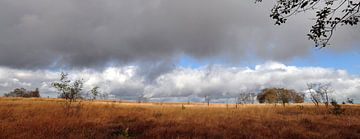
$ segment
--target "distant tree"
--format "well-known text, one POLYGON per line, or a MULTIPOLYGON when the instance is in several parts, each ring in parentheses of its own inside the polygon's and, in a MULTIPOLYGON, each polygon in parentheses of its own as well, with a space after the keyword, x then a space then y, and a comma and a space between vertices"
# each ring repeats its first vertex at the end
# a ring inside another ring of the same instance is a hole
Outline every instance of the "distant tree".
POLYGON ((147 102, 148 102, 148 98, 144 96, 146 95, 143 93, 141 93, 140 95, 139 93, 138 100, 137 99, 138 103, 147 102))
POLYGON ((63 98, 70 101, 71 102, 76 101, 76 99, 82 99, 81 92, 83 89, 83 81, 81 80, 76 80, 72 82, 68 78, 68 74, 63 72, 60 75, 60 81, 52 83, 52 87, 56 88, 59 92, 59 98, 63 98))
POLYGON ((334 91, 331 86, 331 83, 309 83, 307 85, 309 95, 310 93, 310 98, 315 105, 318 106, 320 102, 321 103, 324 103, 327 108, 331 99, 330 96, 330 94, 334 92, 334 91))
POLYGON ((309 83, 307 84, 308 92, 310 96, 311 101, 313 102, 315 106, 319 106, 319 103, 321 103, 321 99, 320 94, 317 93, 316 88, 317 85, 314 83, 309 83))
POLYGON ((354 104, 353 99, 347 98, 347 101, 345 101, 349 104, 354 104))
POLYGON ((263 89, 257 96, 257 100, 258 98, 259 103, 276 103, 278 99, 277 98, 277 92, 276 88, 265 88, 267 89, 263 89))
POLYGON ((257 98, 260 104, 261 103, 281 103, 284 107, 286 103, 291 103, 289 102, 296 103, 300 103, 304 102, 304 95, 301 93, 296 92, 295 90, 283 88, 267 88, 260 91, 262 92, 258 94, 257 98))
POLYGON ((240 93, 236 99, 237 100, 237 104, 241 104, 254 103, 254 101, 255 93, 252 93, 248 91, 240 93))
POLYGON ((280 102, 284 107, 285 105, 285 104, 290 102, 292 98, 292 96, 290 92, 290 91, 294 91, 292 90, 288 90, 283 88, 280 88, 276 89, 277 102, 280 102))
POLYGON ((204 97, 205 101, 209 107, 211 99, 209 95, 205 95, 204 97))
POLYGON ((235 106, 237 109, 238 104, 247 104, 251 103, 251 104, 255 102, 255 99, 254 99, 256 95, 254 95, 256 94, 252 92, 249 90, 245 90, 247 91, 243 91, 240 93, 239 94, 235 99, 236 103, 235 106))
POLYGON ((97 86, 96 86, 92 88, 90 92, 91 92, 92 98, 94 101, 96 99, 99 94, 99 89, 98 91, 99 87, 97 86))
MULTIPOLYGON (((287 19, 294 15, 308 11, 314 11, 316 16, 312 19, 316 22, 311 28, 309 33, 307 35, 310 40, 314 41, 316 47, 325 47, 329 45, 329 41, 333 35, 335 30, 339 25, 343 26, 344 25, 352 26, 356 25, 359 21, 360 13, 359 15, 360 7, 360 1, 358 0, 305 0, 277 0, 275 5, 271 11, 270 17, 275 20, 275 25, 280 25, 286 23, 287 19)), ((255 0, 255 2, 260 2, 263 0, 255 0)))
POLYGON ((17 89, 13 89, 15 90, 8 93, 4 94, 5 97, 27 97, 25 98, 34 97, 40 97, 40 93, 37 87, 35 90, 36 91, 27 91, 26 89, 22 88, 15 88, 17 89))
POLYGON ((40 97, 40 92, 38 88, 36 88, 35 91, 30 91, 30 96, 33 97, 40 97))
POLYGON ((4 94, 5 97, 21 97, 25 96, 26 92, 27 92, 26 89, 22 88, 15 88, 17 89, 13 89, 15 90, 8 93, 4 94))
POLYGON ((294 103, 303 103, 305 98, 305 94, 300 92, 293 92, 291 95, 292 99, 294 103))

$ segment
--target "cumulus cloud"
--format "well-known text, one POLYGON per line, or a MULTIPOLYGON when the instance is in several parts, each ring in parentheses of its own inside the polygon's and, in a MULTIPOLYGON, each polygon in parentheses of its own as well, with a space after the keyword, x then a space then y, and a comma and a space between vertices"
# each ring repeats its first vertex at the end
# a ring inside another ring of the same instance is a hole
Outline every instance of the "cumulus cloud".
MULTIPOLYGON (((174 101, 183 101, 194 98, 194 101, 201 101, 203 96, 208 95, 215 99, 222 99, 235 96, 241 93, 245 90, 251 90, 258 91, 261 89, 269 87, 284 87, 294 89, 298 91, 305 91, 307 82, 330 82, 335 91, 333 96, 339 100, 343 100, 349 97, 353 98, 357 101, 360 100, 360 77, 356 75, 352 75, 343 70, 318 67, 302 67, 290 66, 277 62, 268 62, 255 66, 254 68, 244 67, 206 66, 193 69, 191 68, 177 67, 166 73, 161 74, 151 82, 146 81, 146 77, 138 66, 109 67, 101 71, 88 69, 67 71, 72 79, 84 78, 85 90, 89 90, 94 86, 99 86, 102 92, 117 98, 130 99, 136 99, 140 94, 158 101, 164 99, 174 101)), ((49 96, 56 97, 55 91, 49 87, 50 83, 58 78, 60 72, 47 70, 20 70, 2 67, 0 70, 0 93, 8 92, 16 87, 22 87, 32 89, 39 87, 43 97, 49 96)))
MULTIPOLYGON (((136 62, 154 62, 163 61, 167 63, 175 63, 181 55, 187 55, 197 59, 219 58, 229 62, 238 62, 244 59, 257 57, 261 59, 282 61, 294 57, 307 55, 313 43, 305 39, 311 23, 307 16, 293 18, 286 24, 280 27, 273 26, 273 22, 269 17, 269 12, 273 4, 270 0, 256 5, 252 0, 245 1, 241 0, 154 0, 149 1, 139 0, 89 0, 85 2, 78 0, 62 0, 58 1, 40 0, 0 0, 0 65, 15 68, 30 68, 66 66, 85 67, 110 65, 114 63, 120 64, 136 62)), ((359 42, 359 29, 345 29, 338 33, 336 39, 331 43, 340 49, 349 48, 359 42)))

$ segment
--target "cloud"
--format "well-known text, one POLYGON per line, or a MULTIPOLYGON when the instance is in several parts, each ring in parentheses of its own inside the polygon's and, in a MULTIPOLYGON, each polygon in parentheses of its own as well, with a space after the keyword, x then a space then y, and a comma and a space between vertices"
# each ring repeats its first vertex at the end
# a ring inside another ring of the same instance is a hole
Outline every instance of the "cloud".
MULTIPOLYGON (((46 0, 0 0, 0 65, 15 68, 32 68, 32 69, 67 66, 74 67, 100 67, 114 64, 125 65, 133 62, 148 63, 163 61, 167 63, 176 63, 183 54, 198 59, 208 59, 212 58, 223 59, 228 62, 237 62, 255 57, 260 59, 282 61, 296 57, 301 57, 307 55, 312 47, 312 42, 307 41, 305 34, 309 31, 311 23, 307 16, 300 16, 292 19, 285 25, 278 27, 273 25, 273 21, 269 17, 269 12, 274 2, 265 2, 254 5, 254 1, 232 0, 181 0, 177 1, 171 0, 154 0, 150 1, 138 0, 89 0, 85 2, 77 0, 50 1, 46 0)), ((359 42, 359 30, 350 28, 340 31, 332 43, 337 49, 350 48, 359 42)))
MULTIPOLYGON (((245 90, 251 90, 258 91, 261 89, 269 87, 284 87, 301 91, 305 91, 307 82, 331 82, 335 92, 332 96, 339 100, 344 100, 348 97, 354 98, 356 102, 360 100, 360 77, 357 75, 352 75, 343 70, 318 67, 302 67, 290 66, 277 62, 269 62, 254 66, 256 68, 242 67, 229 67, 217 65, 211 66, 206 66, 193 69, 191 68, 177 67, 170 71, 162 74, 155 78, 153 82, 148 82, 142 69, 138 66, 109 67, 101 71, 88 69, 66 71, 69 72, 71 80, 83 78, 85 85, 85 90, 89 90, 94 86, 100 86, 101 92, 106 93, 117 98, 130 99, 135 99, 142 94, 155 100, 164 100, 183 101, 189 99, 196 101, 201 101, 203 96, 208 95, 215 99, 222 99, 235 96, 245 90)), ((8 92, 16 87, 24 87, 30 89, 40 88, 41 94, 44 97, 48 96, 57 97, 55 91, 49 87, 50 83, 58 78, 60 72, 47 70, 21 70, 2 67, 0 70, 0 93, 8 92)))

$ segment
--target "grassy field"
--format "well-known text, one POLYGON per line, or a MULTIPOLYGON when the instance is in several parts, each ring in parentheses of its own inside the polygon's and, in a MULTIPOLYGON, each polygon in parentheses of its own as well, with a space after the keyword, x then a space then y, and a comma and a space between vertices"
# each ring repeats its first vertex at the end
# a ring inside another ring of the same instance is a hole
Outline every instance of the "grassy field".
POLYGON ((162 104, 156 103, 142 103, 99 101, 87 101, 77 102, 68 107, 63 100, 57 99, 32 99, 10 98, 0 98, 0 138, 93 138, 167 138, 165 139, 177 138, 289 138, 360 138, 360 105, 342 105, 345 110, 344 114, 340 115, 330 114, 328 109, 323 106, 317 108, 310 104, 287 105, 286 107, 270 105, 241 105, 236 109, 234 105, 216 104, 209 105, 199 103, 195 104, 167 103, 162 104))

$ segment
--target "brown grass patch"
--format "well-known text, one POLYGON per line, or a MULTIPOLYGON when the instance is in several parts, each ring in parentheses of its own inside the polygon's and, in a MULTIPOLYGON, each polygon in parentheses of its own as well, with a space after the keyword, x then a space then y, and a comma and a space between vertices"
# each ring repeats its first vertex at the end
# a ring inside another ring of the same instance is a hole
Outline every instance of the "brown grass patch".
MULTIPOLYGON (((128 138, 235 138, 360 138, 360 109, 359 105, 350 105, 342 106, 346 109, 345 114, 338 116, 330 114, 324 107, 317 108, 311 105, 305 104, 303 109, 296 105, 289 105, 285 107, 270 105, 240 105, 236 110, 234 105, 230 105, 227 109, 225 104, 214 104, 209 107, 204 104, 199 103, 187 105, 183 105, 187 108, 183 109, 181 103, 162 104, 154 103, 142 103, 103 101, 85 101, 81 102, 81 108, 70 115, 65 113, 61 99, 32 99, 10 98, 0 98, 0 138, 128 138)), ((71 109, 76 108, 76 103, 71 109)))

